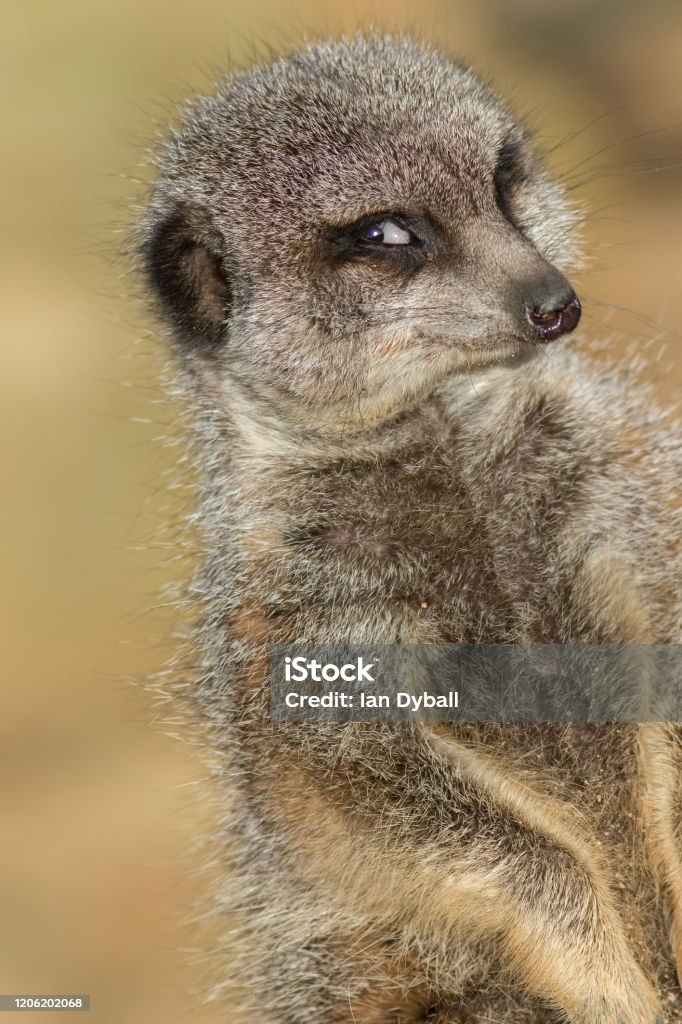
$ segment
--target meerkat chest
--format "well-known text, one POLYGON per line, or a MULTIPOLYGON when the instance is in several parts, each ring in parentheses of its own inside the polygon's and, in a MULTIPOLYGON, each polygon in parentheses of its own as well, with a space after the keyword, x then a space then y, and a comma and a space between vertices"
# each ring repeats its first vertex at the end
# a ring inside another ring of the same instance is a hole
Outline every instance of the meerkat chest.
POLYGON ((517 634, 520 609, 542 605, 547 576, 543 570, 552 560, 561 525, 556 515, 551 523, 543 522, 541 507, 547 488, 534 497, 521 482, 505 479, 482 486, 468 478, 449 451, 430 450, 394 462, 362 467, 343 467, 310 483, 288 500, 288 523, 284 533, 285 559, 310 607, 355 608, 359 614, 390 611, 404 618, 407 632, 400 638, 456 640, 506 640, 517 634))

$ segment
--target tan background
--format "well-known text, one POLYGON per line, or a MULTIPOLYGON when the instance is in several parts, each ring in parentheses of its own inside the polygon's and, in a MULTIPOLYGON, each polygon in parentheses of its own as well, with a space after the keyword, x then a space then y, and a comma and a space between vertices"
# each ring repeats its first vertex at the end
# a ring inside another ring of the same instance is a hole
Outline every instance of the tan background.
POLYGON ((537 126, 545 149, 576 132, 550 156, 596 212, 587 221, 592 267, 575 281, 585 304, 584 334, 597 351, 621 350, 626 341, 643 353, 662 395, 671 396, 682 378, 680 273, 682 70, 682 7, 666 0, 488 0, 471 3, 421 0, 418 15, 401 7, 300 3, 296 9, 264 0, 20 1, 5 3, 0 46, 2 159, 0 261, 0 456, 2 460, 2 713, 0 717, 0 992, 92 992, 94 1023, 161 1024, 229 1021, 229 1011, 181 996, 203 971, 195 934, 179 925, 203 883, 194 878, 184 851, 209 818, 191 782, 201 774, 190 748, 149 723, 161 714, 135 682, 164 663, 177 610, 158 605, 161 585, 186 573, 167 526, 179 518, 192 492, 172 485, 186 476, 176 465, 179 450, 158 440, 172 437, 177 410, 160 400, 161 360, 118 253, 144 178, 145 146, 179 100, 232 60, 244 61, 266 41, 281 47, 303 35, 365 25, 412 26, 490 74, 537 126))

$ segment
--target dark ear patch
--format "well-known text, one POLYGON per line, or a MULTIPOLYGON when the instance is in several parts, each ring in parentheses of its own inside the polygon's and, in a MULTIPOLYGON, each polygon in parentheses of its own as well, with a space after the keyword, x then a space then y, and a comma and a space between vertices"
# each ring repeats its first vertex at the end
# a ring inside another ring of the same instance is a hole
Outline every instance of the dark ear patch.
POLYGON ((494 177, 495 194, 498 207, 509 222, 516 226, 512 201, 514 190, 524 183, 528 178, 528 170, 527 161, 521 139, 509 136, 503 144, 498 154, 498 159, 494 177))
POLYGON ((203 208, 180 205, 155 225, 145 246, 144 257, 147 276, 161 304, 162 310, 184 343, 205 349, 214 348, 224 339, 225 324, 232 302, 231 286, 223 265, 221 239, 203 208))

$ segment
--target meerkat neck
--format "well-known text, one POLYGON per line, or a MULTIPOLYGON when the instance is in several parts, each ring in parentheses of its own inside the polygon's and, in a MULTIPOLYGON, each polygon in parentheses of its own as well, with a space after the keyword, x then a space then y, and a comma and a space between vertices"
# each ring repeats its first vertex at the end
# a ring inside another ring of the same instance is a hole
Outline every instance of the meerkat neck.
POLYGON ((276 407, 259 404, 256 415, 250 398, 238 388, 231 390, 229 413, 233 439, 231 456, 241 467, 281 473, 354 458, 361 459, 394 456, 402 449, 412 447, 418 438, 426 438, 430 433, 441 434, 446 421, 448 434, 456 434, 473 410, 481 410, 493 396, 503 397, 506 390, 512 396, 523 363, 519 361, 512 364, 480 368, 471 372, 453 375, 429 393, 382 420, 373 419, 348 422, 317 418, 315 427, 310 426, 303 416, 289 417, 276 407))

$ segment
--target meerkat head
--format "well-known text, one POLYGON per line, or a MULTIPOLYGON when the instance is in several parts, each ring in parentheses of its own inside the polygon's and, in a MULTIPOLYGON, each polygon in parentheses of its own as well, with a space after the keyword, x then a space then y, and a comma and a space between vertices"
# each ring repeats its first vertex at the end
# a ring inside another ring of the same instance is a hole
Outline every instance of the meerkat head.
POLYGON ((227 79, 215 96, 198 101, 162 151, 159 178, 142 231, 146 273, 195 380, 226 410, 238 409, 265 421, 327 431, 381 422, 421 399, 451 375, 520 358, 577 326, 581 308, 565 275, 575 254, 574 214, 536 159, 523 132, 496 96, 469 71, 409 39, 366 38, 328 43, 227 79))

